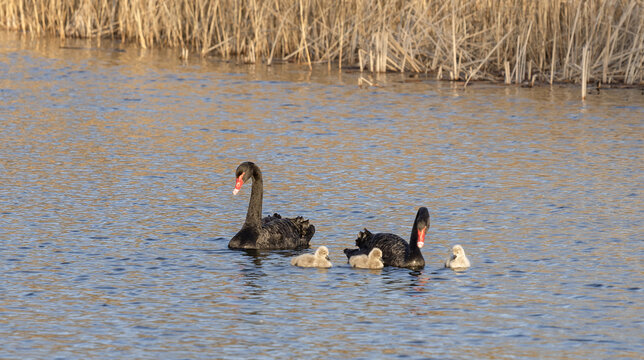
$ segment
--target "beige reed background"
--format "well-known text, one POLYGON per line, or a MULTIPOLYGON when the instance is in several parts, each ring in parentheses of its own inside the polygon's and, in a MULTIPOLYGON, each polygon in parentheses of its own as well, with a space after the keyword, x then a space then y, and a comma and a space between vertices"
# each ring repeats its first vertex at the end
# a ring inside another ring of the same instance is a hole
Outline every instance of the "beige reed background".
POLYGON ((135 42, 144 48, 167 46, 179 48, 185 58, 189 53, 239 59, 246 62, 298 61, 308 64, 323 62, 335 67, 350 66, 373 72, 400 71, 435 74, 436 78, 467 81, 485 79, 502 80, 508 83, 574 81, 600 81, 605 84, 641 84, 644 76, 644 0, 400 0, 396 1, 358 0, 6 0, 0 0, 0 28, 21 31, 32 35, 55 34, 60 37, 109 38, 135 42))

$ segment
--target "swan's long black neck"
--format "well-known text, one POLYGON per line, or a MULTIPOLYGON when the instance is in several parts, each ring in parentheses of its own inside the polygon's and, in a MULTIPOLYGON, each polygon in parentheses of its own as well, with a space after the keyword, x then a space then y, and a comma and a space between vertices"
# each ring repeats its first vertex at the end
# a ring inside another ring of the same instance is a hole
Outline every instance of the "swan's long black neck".
POLYGON ((421 250, 418 246, 418 220, 417 218, 414 222, 410 238, 410 259, 412 259, 418 256, 422 256, 421 250))
POLYGON ((253 166, 252 173, 252 177, 253 179, 249 204, 245 224, 254 227, 261 227, 262 201, 263 203, 263 181, 262 174, 260 170, 257 166, 253 166))

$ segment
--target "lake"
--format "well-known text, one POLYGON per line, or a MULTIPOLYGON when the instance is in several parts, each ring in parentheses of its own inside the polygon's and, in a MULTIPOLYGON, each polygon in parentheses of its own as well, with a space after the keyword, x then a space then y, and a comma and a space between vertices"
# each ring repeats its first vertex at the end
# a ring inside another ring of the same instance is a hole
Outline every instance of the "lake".
POLYGON ((467 86, 398 74, 372 75, 315 65, 313 71, 297 64, 251 65, 194 57, 182 62, 176 50, 143 50, 116 42, 66 41, 0 32, 0 241, 0 358, 65 358, 272 359, 276 358, 543 359, 638 358, 644 351, 644 224, 643 189, 644 95, 641 90, 602 90, 581 101, 578 86, 521 88, 481 82, 467 86), (264 175, 264 215, 305 216, 317 227, 309 250, 239 252, 227 248, 228 241, 241 227, 247 210, 250 185, 233 197, 236 167, 243 161, 255 161, 264 175), (342 249, 352 247, 359 231, 390 232, 408 239, 416 211, 421 205, 430 209, 431 225, 422 251, 427 265, 422 271, 394 268, 365 270, 350 268, 342 249), (334 266, 328 270, 291 267, 290 257, 313 250, 326 244, 334 266), (454 244, 462 244, 473 266, 464 272, 442 268, 454 244), (361 76, 381 86, 358 86, 361 76))

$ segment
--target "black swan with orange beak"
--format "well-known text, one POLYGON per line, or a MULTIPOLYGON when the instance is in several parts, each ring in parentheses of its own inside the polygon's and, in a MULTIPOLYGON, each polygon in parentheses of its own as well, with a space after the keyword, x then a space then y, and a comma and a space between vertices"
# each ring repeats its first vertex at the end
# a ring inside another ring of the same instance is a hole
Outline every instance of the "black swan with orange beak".
POLYGON ((345 249, 344 252, 348 258, 361 254, 367 254, 374 248, 379 248, 382 252, 382 259, 385 266, 390 266, 414 269, 419 269, 425 267, 425 262, 420 249, 424 244, 426 234, 430 224, 430 216, 427 208, 421 207, 418 211, 413 225, 409 244, 398 235, 387 233, 381 233, 373 234, 366 229, 359 233, 356 243, 359 249, 345 249))
POLYGON ((240 164, 236 170, 236 184, 232 194, 237 195, 243 184, 252 178, 252 184, 249 205, 245 221, 238 233, 230 240, 228 247, 232 249, 300 249, 309 248, 309 243, 315 232, 315 228, 308 220, 299 216, 295 218, 282 218, 278 213, 262 218, 263 184, 262 174, 258 166, 251 162, 245 162, 240 164))

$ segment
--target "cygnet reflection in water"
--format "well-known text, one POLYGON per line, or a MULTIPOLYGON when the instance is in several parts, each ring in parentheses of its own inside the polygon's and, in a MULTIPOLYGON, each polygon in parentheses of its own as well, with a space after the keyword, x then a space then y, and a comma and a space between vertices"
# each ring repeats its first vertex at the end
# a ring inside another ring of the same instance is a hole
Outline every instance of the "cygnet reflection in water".
POLYGON ((291 259, 291 265, 303 267, 313 267, 328 268, 333 267, 328 255, 329 253, 327 246, 320 246, 315 252, 315 254, 303 254, 291 259))

